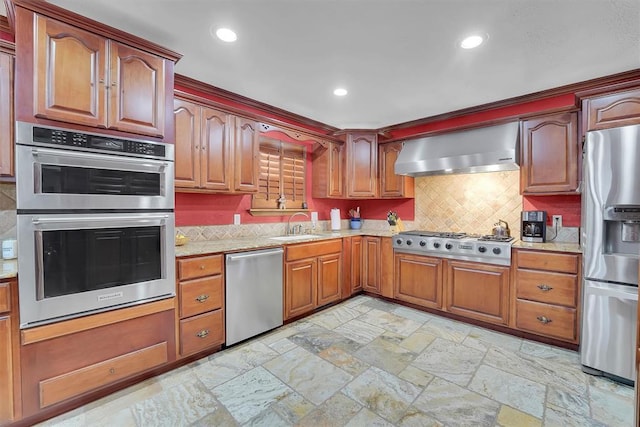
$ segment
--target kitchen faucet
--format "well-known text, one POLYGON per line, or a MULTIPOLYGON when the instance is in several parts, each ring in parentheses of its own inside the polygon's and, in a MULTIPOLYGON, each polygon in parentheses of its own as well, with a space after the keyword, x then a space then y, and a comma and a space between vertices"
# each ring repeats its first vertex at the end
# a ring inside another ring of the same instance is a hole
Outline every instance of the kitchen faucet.
MULTIPOLYGON (((292 218, 298 215, 302 215, 308 218, 310 217, 305 213, 303 212, 294 212, 289 218, 287 222, 286 235, 295 234, 296 234, 294 229, 292 233, 292 230, 290 226, 290 222, 292 218)), ((301 231, 301 225, 299 230, 301 231)), ((300 234, 302 233, 297 233, 300 234)))

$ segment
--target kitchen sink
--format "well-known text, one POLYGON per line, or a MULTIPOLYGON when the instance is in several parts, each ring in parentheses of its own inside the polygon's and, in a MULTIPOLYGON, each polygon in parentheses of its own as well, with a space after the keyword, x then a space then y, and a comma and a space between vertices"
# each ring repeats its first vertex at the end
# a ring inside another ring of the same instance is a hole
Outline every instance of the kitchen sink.
POLYGON ((292 235, 282 236, 270 237, 270 239, 281 241, 292 241, 308 239, 320 237, 322 237, 318 235, 308 234, 300 234, 296 235, 292 235))

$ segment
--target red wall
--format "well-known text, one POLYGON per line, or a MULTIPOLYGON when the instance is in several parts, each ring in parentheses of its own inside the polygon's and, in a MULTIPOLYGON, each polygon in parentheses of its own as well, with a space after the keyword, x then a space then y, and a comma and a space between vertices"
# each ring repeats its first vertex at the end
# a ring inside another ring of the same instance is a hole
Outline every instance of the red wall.
POLYGON ((547 212, 547 224, 552 226, 552 215, 562 215, 563 226, 572 227, 579 227, 581 222, 581 195, 556 195, 554 196, 529 196, 523 197, 523 210, 542 210, 547 212))

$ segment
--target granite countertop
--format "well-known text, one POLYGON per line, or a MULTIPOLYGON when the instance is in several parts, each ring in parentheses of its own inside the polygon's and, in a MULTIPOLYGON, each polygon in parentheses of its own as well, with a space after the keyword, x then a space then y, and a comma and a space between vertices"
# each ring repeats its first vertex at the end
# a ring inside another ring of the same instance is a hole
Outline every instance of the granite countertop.
POLYGON ((16 278, 18 270, 17 259, 12 259, 8 260, 0 259, 0 279, 9 279, 16 278))
POLYGON ((189 242, 181 246, 176 246, 175 251, 176 257, 199 255, 211 253, 233 252, 281 247, 285 245, 333 239, 354 236, 370 236, 391 237, 394 233, 387 231, 342 230, 334 232, 315 232, 308 237, 294 239, 286 241, 273 239, 280 236, 248 237, 234 238, 205 241, 201 241, 189 242))
POLYGON ((582 252, 579 243, 565 242, 553 242, 537 243, 525 242, 518 240, 513 244, 513 248, 522 249, 532 249, 544 251, 555 251, 559 252, 580 253, 582 252))

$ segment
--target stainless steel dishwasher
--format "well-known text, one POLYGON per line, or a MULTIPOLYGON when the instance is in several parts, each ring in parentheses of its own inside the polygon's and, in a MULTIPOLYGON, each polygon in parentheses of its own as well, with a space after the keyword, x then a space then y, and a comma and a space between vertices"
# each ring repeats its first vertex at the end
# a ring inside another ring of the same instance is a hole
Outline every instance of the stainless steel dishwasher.
POLYGON ((283 321, 283 248, 243 252, 226 255, 225 284, 226 303, 225 307, 226 315, 226 345, 231 345, 282 325, 283 321))

